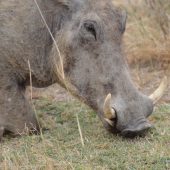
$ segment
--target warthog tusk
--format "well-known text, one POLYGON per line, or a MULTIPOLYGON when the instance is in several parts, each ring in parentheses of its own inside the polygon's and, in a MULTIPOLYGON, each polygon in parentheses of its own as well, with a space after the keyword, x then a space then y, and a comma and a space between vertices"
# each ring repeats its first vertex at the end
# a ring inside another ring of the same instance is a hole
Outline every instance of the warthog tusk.
POLYGON ((105 118, 105 120, 109 125, 113 126, 114 125, 113 121, 109 120, 110 119, 105 118))
POLYGON ((105 118, 110 120, 114 118, 116 118, 116 114, 115 110, 111 107, 111 94, 109 93, 106 98, 104 102, 104 108, 103 106, 104 116, 105 118))
POLYGON ((163 96, 164 92, 166 89, 168 85, 168 80, 166 76, 165 76, 162 81, 160 85, 157 89, 158 90, 154 90, 156 91, 148 97, 153 101, 153 104, 156 104, 159 99, 163 96))

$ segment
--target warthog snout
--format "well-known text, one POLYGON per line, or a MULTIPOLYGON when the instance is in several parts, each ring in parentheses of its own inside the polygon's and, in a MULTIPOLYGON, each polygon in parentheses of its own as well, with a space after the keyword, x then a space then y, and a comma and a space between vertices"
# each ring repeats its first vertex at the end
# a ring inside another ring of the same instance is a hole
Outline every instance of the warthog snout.
POLYGON ((125 137, 132 137, 143 134, 149 129, 153 126, 149 122, 146 118, 151 115, 153 111, 153 107, 156 103, 162 96, 167 86, 167 77, 164 77, 164 78, 161 83, 157 90, 151 95, 148 97, 138 92, 134 95, 135 97, 126 98, 125 96, 123 97, 112 97, 111 94, 108 94, 105 99, 103 107, 104 117, 104 119, 108 124, 111 128, 111 132, 113 129, 114 133, 116 127, 116 131, 120 132, 121 135, 125 137))

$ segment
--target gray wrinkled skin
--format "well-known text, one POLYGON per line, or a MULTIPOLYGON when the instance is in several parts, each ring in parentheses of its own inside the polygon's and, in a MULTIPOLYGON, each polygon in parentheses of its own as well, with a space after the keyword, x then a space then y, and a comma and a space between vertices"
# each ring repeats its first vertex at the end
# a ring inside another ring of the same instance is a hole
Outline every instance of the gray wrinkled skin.
MULTIPOLYGON (((110 0, 37 0, 50 29, 58 44, 64 63, 64 70, 67 81, 78 90, 76 96, 84 99, 84 102, 98 112, 100 117, 106 128, 113 132, 117 131, 122 133, 124 136, 128 136, 129 132, 134 132, 135 134, 148 128, 149 126, 146 119, 152 112, 153 107, 152 102, 135 88, 130 78, 127 65, 122 52, 122 36, 125 29, 126 19, 126 14, 113 6, 110 0), (117 116, 114 127, 112 127, 104 121, 103 114, 103 105, 105 97, 108 93, 112 93, 112 107, 116 110, 117 116)), ((63 82, 60 80, 55 68, 60 62, 58 53, 50 36, 42 20, 35 4, 33 0, 0 0, 0 133, 1 137, 5 131, 9 131, 16 135, 22 133, 26 126, 29 129, 38 128, 37 122, 34 113, 25 97, 25 87, 30 85, 30 76, 28 62, 29 61, 31 66, 32 82, 33 86, 38 87, 46 87, 56 82, 63 86, 63 82)))

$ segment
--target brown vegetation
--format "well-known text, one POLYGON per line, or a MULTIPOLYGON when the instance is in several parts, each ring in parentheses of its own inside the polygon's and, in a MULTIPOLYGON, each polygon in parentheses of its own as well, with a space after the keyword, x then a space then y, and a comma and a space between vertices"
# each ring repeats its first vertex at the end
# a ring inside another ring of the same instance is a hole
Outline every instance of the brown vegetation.
POLYGON ((128 11, 128 18, 127 27, 125 35, 125 43, 127 56, 130 63, 142 62, 143 63, 157 61, 161 63, 166 63, 166 66, 168 66, 168 62, 170 62, 170 6, 170 1, 168 0, 160 1, 162 0, 145 0, 143 1, 139 0, 137 1, 127 0, 114 1, 120 5, 128 11))

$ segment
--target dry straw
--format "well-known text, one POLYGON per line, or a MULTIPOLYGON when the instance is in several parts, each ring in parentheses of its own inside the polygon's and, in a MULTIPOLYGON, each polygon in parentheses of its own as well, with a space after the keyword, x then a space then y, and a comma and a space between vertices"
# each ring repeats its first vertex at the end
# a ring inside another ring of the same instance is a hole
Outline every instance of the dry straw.
POLYGON ((61 73, 60 72, 62 79, 63 77, 63 81, 65 78, 64 73, 63 62, 61 54, 56 41, 55 40, 55 39, 51 32, 49 27, 45 19, 39 6, 36 0, 34 0, 35 3, 39 12, 44 23, 53 41, 57 51, 60 59, 61 73))
MULTIPOLYGON (((58 46, 56 41, 46 21, 44 16, 43 15, 42 11, 39 6, 36 0, 34 0, 35 3, 39 12, 44 23, 53 41, 59 57, 60 63, 60 64, 57 68, 57 72, 61 85, 63 85, 67 90, 69 92, 75 96, 78 97, 77 94, 77 89, 76 89, 72 86, 71 85, 71 84, 66 81, 64 71, 63 63, 63 59, 61 55, 61 53, 58 46)), ((77 120, 78 128, 80 135, 82 145, 84 148, 84 142, 82 133, 79 120, 78 115, 76 115, 77 120)), ((29 65, 29 69, 31 70, 30 66, 30 62, 29 65)), ((82 101, 85 101, 83 100, 85 99, 81 98, 82 101)), ((30 77, 30 81, 32 81, 31 79, 30 77)), ((31 91, 32 93, 32 90, 31 91)))

